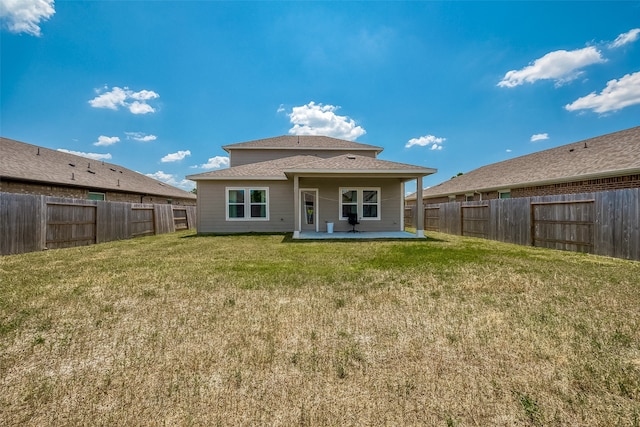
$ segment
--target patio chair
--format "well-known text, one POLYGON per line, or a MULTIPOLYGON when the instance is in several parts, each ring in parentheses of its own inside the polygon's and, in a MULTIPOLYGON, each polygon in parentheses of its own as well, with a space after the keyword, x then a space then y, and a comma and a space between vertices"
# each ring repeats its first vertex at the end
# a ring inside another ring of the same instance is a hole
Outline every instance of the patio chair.
POLYGON ((359 231, 355 229, 355 226, 359 224, 357 217, 357 214, 353 213, 349 213, 348 216, 348 222, 351 226, 352 224, 352 230, 348 231, 354 233, 359 231))

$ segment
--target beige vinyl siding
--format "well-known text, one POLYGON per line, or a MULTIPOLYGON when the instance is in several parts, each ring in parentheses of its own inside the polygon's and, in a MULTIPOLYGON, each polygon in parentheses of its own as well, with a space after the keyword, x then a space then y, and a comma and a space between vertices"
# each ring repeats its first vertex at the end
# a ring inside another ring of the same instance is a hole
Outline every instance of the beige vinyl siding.
MULTIPOLYGON (((230 150, 230 167, 272 160, 299 155, 305 155, 316 156, 320 158, 327 158, 345 154, 350 151, 340 150, 297 149, 238 149, 234 150, 230 150)), ((373 150, 355 150, 358 155, 375 158, 377 153, 373 150)))
MULTIPOLYGON (((293 181, 198 181, 198 233, 205 233, 281 232, 294 232, 294 215, 299 214, 293 204, 293 181), (260 220, 226 221, 225 190, 230 187, 259 188, 269 187, 269 221, 260 220)), ((339 204, 340 188, 380 188, 380 219, 362 219, 356 229, 363 231, 400 231, 402 227, 402 182, 398 178, 299 178, 299 188, 317 188, 319 192, 318 217, 319 231, 326 231, 326 222, 333 222, 335 232, 348 231, 351 227, 346 220, 340 219, 339 204)))
POLYGON ((300 178, 299 188, 317 188, 319 192, 318 218, 320 231, 326 231, 326 222, 333 222, 335 232, 352 230, 347 221, 339 218, 340 214, 339 209, 340 188, 380 188, 380 220, 362 219, 356 229, 363 231, 402 231, 401 207, 403 202, 402 197, 402 183, 400 179, 392 178, 337 178, 333 179, 323 178, 300 178))
POLYGON ((199 181, 198 186, 198 233, 232 233, 255 232, 291 232, 294 226, 293 218, 294 212, 293 205, 293 183, 289 181, 199 181), (257 188, 269 187, 269 198, 268 203, 270 221, 260 220, 226 221, 226 199, 225 190, 230 187, 257 188))

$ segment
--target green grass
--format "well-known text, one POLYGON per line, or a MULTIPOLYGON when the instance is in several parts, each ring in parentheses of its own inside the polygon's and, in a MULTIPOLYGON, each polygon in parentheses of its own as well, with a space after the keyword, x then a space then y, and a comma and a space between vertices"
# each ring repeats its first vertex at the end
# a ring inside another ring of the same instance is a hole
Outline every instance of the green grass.
POLYGON ((183 232, 93 246, 1 257, 0 268, 0 425, 408 425, 639 426, 640 420, 640 263, 431 233, 428 240, 293 242, 286 235, 200 236, 183 232))

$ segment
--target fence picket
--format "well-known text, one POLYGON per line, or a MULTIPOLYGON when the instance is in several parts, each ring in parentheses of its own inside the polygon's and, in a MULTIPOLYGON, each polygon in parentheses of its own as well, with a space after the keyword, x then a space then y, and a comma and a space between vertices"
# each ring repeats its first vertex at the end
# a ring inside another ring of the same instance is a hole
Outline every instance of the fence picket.
POLYGON ((0 255, 17 254, 42 250, 91 244, 131 238, 135 236, 168 233, 176 230, 176 220, 174 213, 185 220, 179 219, 180 229, 195 229, 196 206, 157 205, 85 200, 12 193, 0 193, 0 255))
MULTIPOLYGON (((454 202, 425 205, 425 220, 424 229, 458 235, 467 235, 523 245, 541 246, 564 250, 587 252, 625 259, 640 260, 640 188, 591 193, 493 200, 482 202, 454 202)), ((405 217, 405 224, 412 226, 415 215, 405 217)))

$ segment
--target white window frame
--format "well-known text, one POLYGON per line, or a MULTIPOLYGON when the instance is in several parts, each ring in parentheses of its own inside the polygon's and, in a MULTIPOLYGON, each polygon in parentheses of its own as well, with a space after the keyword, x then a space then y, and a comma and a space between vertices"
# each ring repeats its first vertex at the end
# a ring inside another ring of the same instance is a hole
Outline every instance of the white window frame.
MULTIPOLYGON (((342 196, 345 191, 357 191, 357 199, 356 203, 358 219, 360 221, 377 221, 381 220, 381 187, 340 187, 338 196, 339 202, 339 207, 338 218, 342 221, 347 221, 348 217, 343 217, 343 205, 342 196), (365 191, 377 191, 377 199, 376 203, 364 203, 364 199, 363 195, 365 191), (363 217, 364 209, 364 205, 375 205, 376 207, 377 217, 363 217)), ((344 205, 352 205, 350 203, 344 205)))
POLYGON ((269 221, 269 187, 225 187, 225 215, 226 221, 269 221), (245 195, 243 204, 244 208, 244 217, 233 218, 229 216, 229 191, 243 190, 245 195), (251 205, 261 205, 262 203, 259 204, 251 202, 251 191, 265 191, 265 204, 264 202, 266 217, 251 217, 251 205))

